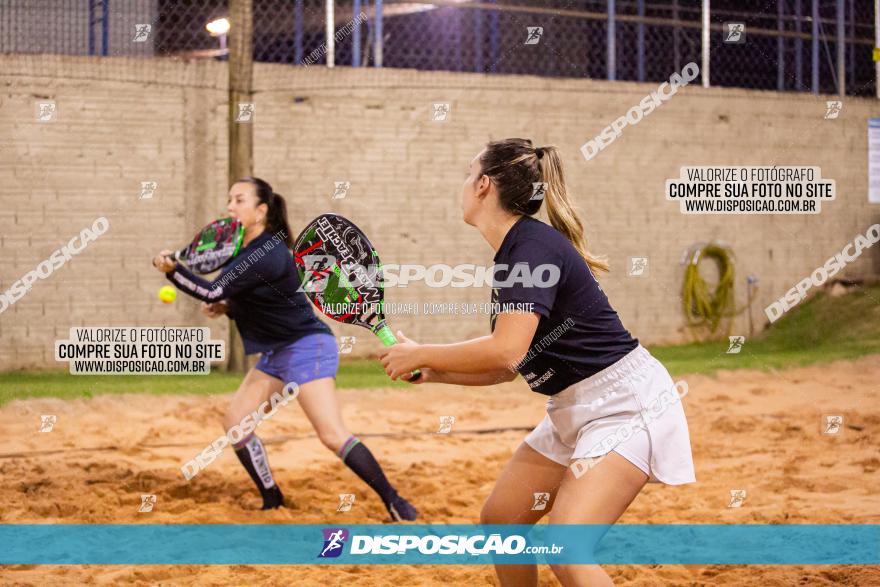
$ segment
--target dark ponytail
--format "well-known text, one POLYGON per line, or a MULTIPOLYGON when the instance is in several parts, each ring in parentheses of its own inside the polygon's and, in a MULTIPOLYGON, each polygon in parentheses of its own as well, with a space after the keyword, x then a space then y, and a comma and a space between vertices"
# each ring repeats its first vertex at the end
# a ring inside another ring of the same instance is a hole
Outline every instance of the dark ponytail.
POLYGON ((284 242, 288 248, 293 248, 294 244, 287 218, 287 209, 285 199, 280 195, 275 193, 271 185, 267 182, 259 178, 253 177, 244 177, 237 182, 249 183, 255 186, 259 203, 263 203, 267 204, 268 208, 266 219, 266 229, 270 234, 275 235, 284 242))

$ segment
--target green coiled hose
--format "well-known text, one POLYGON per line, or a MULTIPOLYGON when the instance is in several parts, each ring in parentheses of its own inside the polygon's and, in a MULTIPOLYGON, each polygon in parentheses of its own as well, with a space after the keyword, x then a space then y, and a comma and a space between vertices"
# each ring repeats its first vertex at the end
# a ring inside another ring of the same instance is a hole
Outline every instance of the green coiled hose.
POLYGON ((725 330, 725 335, 729 335, 733 322, 732 318, 744 309, 737 311, 735 307, 734 286, 734 253, 726 246, 717 243, 699 244, 693 251, 685 271, 683 293, 683 307, 689 326, 696 328, 706 327, 712 335, 717 331, 724 318, 729 318, 725 330), (700 273, 699 264, 703 259, 712 259, 717 263, 719 272, 718 282, 712 290, 700 273))

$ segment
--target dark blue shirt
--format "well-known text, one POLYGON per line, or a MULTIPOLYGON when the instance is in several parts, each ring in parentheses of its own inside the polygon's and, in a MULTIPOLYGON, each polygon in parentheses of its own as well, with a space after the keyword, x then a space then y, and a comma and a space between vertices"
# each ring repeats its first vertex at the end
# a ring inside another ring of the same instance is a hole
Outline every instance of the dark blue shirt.
POLYGON ((496 265, 506 265, 506 269, 496 270, 492 298, 491 328, 494 332, 497 313, 501 311, 534 311, 540 315, 538 327, 526 355, 515 368, 525 379, 533 391, 550 396, 608 367, 637 347, 638 343, 623 326, 586 262, 567 238, 551 226, 531 217, 522 216, 506 234, 494 258, 496 265), (523 282, 530 276, 537 278, 533 285, 551 283, 552 267, 558 267, 558 281, 551 287, 527 287, 523 282))
POLYGON ((291 252, 284 242, 265 232, 255 238, 223 269, 214 281, 210 282, 179 265, 166 276, 178 289, 202 301, 215 302, 226 300, 228 304, 228 316, 235 321, 242 338, 246 354, 264 352, 295 341, 306 335, 320 332, 333 333, 314 313, 310 302, 300 289, 300 281, 291 252))

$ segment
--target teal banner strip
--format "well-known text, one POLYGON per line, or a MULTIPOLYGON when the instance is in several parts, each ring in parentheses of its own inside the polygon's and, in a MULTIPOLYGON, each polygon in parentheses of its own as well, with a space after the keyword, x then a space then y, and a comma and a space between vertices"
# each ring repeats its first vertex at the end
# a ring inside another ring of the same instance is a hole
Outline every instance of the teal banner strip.
POLYGON ((402 564, 521 564, 525 563, 586 564, 824 564, 880 565, 880 525, 441 525, 162 525, 0 524, 0 564, 402 564))

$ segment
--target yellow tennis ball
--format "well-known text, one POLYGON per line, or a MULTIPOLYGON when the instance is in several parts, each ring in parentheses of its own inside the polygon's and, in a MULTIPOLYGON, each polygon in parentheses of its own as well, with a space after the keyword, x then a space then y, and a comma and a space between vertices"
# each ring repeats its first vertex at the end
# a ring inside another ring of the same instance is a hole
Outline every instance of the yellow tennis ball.
POLYGON ((167 285, 160 288, 158 295, 159 299, 164 303, 169 304, 173 302, 176 298, 176 289, 172 286, 167 285))

